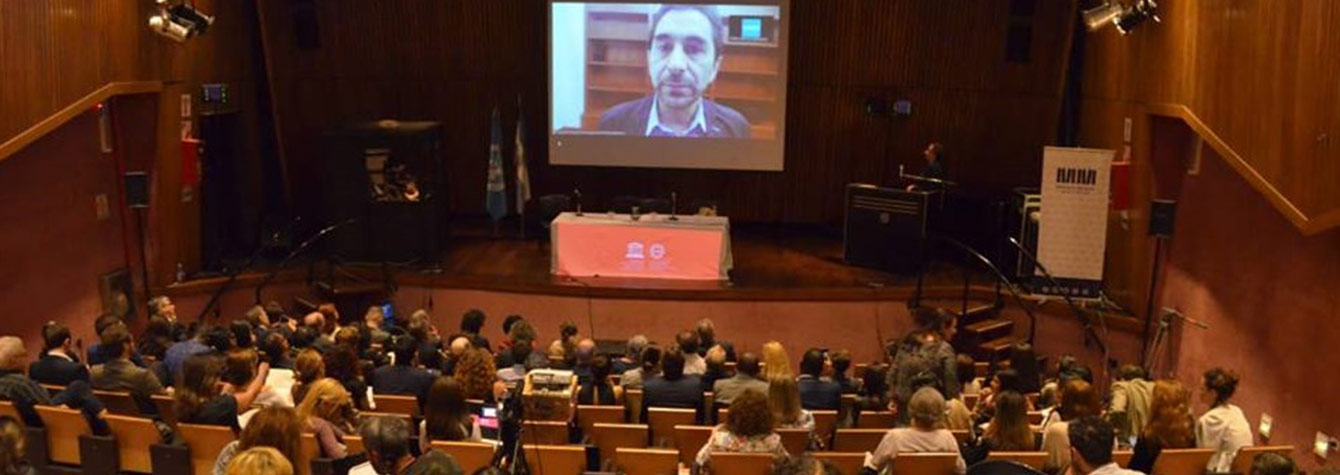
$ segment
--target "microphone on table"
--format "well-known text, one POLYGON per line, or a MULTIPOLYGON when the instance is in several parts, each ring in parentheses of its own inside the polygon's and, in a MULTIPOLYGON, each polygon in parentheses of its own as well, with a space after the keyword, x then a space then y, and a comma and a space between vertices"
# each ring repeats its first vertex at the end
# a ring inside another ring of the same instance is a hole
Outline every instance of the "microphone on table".
POLYGON ((671 196, 672 206, 671 215, 669 219, 671 221, 678 221, 677 214, 677 193, 672 191, 671 196))
POLYGON ((574 188, 573 193, 576 203, 576 216, 582 216, 582 194, 578 188, 574 188))

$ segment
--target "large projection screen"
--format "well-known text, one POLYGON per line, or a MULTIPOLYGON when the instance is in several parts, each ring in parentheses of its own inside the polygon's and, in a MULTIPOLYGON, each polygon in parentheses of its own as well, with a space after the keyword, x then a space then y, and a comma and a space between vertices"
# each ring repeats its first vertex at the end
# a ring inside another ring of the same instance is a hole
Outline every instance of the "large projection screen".
POLYGON ((567 165, 782 171, 784 159, 789 0, 731 0, 727 3, 573 1, 551 0, 549 6, 550 164, 567 165))

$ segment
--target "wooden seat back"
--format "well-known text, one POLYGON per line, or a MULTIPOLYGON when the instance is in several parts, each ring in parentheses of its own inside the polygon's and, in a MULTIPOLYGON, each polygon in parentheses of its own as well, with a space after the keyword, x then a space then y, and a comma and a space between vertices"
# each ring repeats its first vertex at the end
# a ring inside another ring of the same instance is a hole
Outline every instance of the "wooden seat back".
POLYGON ((523 444, 534 445, 565 445, 569 443, 569 432, 567 423, 559 421, 546 421, 529 420, 523 421, 522 440, 523 444))
POLYGON ((346 435, 344 438, 344 442, 346 446, 346 453, 351 455, 354 454, 365 453, 366 449, 361 436, 346 435))
POLYGON ((808 429, 777 429, 776 431, 779 435, 783 445, 789 455, 798 456, 803 453, 808 449, 811 433, 808 429))
POLYGON ((24 425, 25 421, 14 405, 11 401, 0 401, 0 416, 9 416, 13 418, 22 425, 24 425))
POLYGON ((644 399, 644 392, 640 389, 630 389, 624 392, 624 401, 627 411, 627 415, 626 420, 631 423, 645 423, 641 419, 641 411, 644 399))
POLYGON ((903 453, 896 456, 893 460, 890 475, 952 475, 957 473, 957 461, 960 455, 956 453, 903 453))
POLYGON ((954 436, 956 441, 960 444, 963 444, 970 441, 971 437, 971 431, 967 430, 951 430, 951 432, 954 436))
POLYGON ((415 416, 419 415, 419 406, 417 398, 411 396, 391 395, 383 395, 373 394, 373 400, 377 412, 400 414, 415 416))
POLYGON ((1041 470, 1048 458, 1047 452, 1022 452, 1000 451, 993 451, 988 454, 988 460, 1006 460, 1011 461, 1025 465, 1036 470, 1041 470))
POLYGON ((671 446, 675 436, 675 426, 682 425, 695 425, 696 414, 694 409, 660 408, 650 408, 647 412, 647 423, 651 430, 652 446, 657 447, 671 446))
POLYGON ((163 421, 174 427, 177 425, 177 420, 175 408, 175 404, 172 397, 164 395, 152 395, 151 399, 163 421))
POLYGON ((1209 461, 1215 453, 1215 449, 1207 448, 1197 448, 1193 449, 1166 449, 1161 452, 1155 462, 1152 473, 1160 475, 1200 475, 1204 474, 1209 461))
POLYGON ((835 452, 812 452, 811 454, 815 459, 832 463, 835 466, 844 474, 859 474, 864 464, 865 454, 861 453, 835 452))
POLYGON ((494 456, 495 448, 492 444, 473 442, 441 441, 433 441, 430 446, 434 449, 440 450, 449 455, 459 463, 465 473, 472 473, 481 468, 491 465, 494 456))
POLYGON ((771 473, 771 467, 774 459, 771 454, 714 452, 711 456, 711 473, 719 475, 767 475, 771 473))
POLYGON ((129 416, 141 416, 138 404, 129 392, 93 390, 93 394, 104 406, 109 413, 113 414, 129 416))
POLYGON ((868 411, 859 413, 856 428, 877 428, 886 429, 894 427, 896 420, 896 416, 890 412, 884 411, 868 411))
POLYGON ((838 424, 838 410, 815 410, 810 413, 812 413, 815 422, 814 437, 820 441, 826 449, 831 444, 831 439, 834 431, 838 424))
POLYGON ((628 475, 678 475, 678 466, 679 456, 676 450, 661 449, 617 448, 615 462, 619 472, 628 475))
POLYGON ((602 462, 613 459, 618 449, 624 448, 639 449, 646 448, 649 438, 649 427, 644 424, 615 424, 597 423, 592 426, 591 441, 597 448, 602 462))
POLYGON ((684 425, 678 425, 674 427, 674 446, 680 455, 680 461, 687 466, 693 463, 699 451, 710 439, 714 427, 708 426, 684 425))
POLYGON ((80 465, 81 461, 79 446, 79 436, 91 434, 88 424, 80 411, 59 407, 38 405, 34 407, 46 430, 48 449, 48 457, 50 461, 63 464, 80 465))
POLYGON ((1295 446, 1289 445, 1281 446, 1264 446, 1244 447, 1240 448, 1232 463, 1230 472, 1238 474, 1249 474, 1252 463, 1256 456, 1263 453, 1275 453, 1288 457, 1293 451, 1295 446))
POLYGON ((579 475, 586 470, 586 461, 585 448, 578 446, 530 445, 524 446, 525 456, 533 475, 579 475))
POLYGON ((590 437, 592 428, 596 423, 617 424, 621 424, 626 422, 625 415, 625 408, 621 406, 611 406, 579 405, 577 408, 577 414, 578 426, 582 432, 583 436, 590 437))
POLYGON ((311 473, 312 461, 322 457, 320 445, 313 433, 305 432, 300 435, 298 456, 298 460, 294 461, 294 473, 298 475, 307 475, 311 473))
POLYGON ((153 473, 149 446, 160 443, 161 435, 153 421, 146 418, 108 414, 104 417, 116 442, 120 470, 125 472, 144 473, 153 473))
POLYGON ((189 449, 193 475, 212 475, 214 463, 218 455, 229 442, 233 441, 236 437, 230 428, 222 426, 177 423, 177 433, 189 449))
POLYGON ((856 428, 858 429, 837 429, 834 436, 833 450, 840 452, 872 452, 876 449, 888 430, 884 429, 856 428))

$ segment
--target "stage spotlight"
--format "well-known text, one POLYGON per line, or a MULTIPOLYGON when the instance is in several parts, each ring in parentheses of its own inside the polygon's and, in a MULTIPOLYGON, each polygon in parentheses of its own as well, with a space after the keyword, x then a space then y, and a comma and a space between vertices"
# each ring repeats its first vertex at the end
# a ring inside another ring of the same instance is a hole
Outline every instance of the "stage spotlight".
POLYGON ((1118 30, 1124 35, 1128 34, 1139 25, 1152 18, 1156 23, 1161 21, 1157 14, 1157 5, 1155 0, 1138 0, 1133 7, 1129 8, 1124 12, 1115 20, 1115 24, 1118 30))
POLYGON ((149 18, 149 25, 152 30, 161 35, 177 42, 184 42, 191 37, 205 33, 213 22, 214 18, 199 11, 187 3, 171 4, 169 0, 155 0, 160 9, 149 18))
POLYGON ((1082 13, 1083 19, 1087 27, 1091 31, 1096 31, 1101 29, 1116 21, 1124 12, 1124 7, 1119 3, 1105 2, 1099 6, 1086 10, 1082 13))

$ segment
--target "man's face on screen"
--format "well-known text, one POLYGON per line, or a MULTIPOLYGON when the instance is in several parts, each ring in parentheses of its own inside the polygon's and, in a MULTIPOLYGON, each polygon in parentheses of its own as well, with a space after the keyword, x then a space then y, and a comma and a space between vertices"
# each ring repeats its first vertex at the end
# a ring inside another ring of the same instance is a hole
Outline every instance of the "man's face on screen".
POLYGON ((720 61, 713 40, 714 26, 707 17, 698 11, 685 9, 668 11, 656 25, 648 55, 649 73, 659 107, 674 109, 690 108, 696 105, 703 93, 715 78, 720 61))

